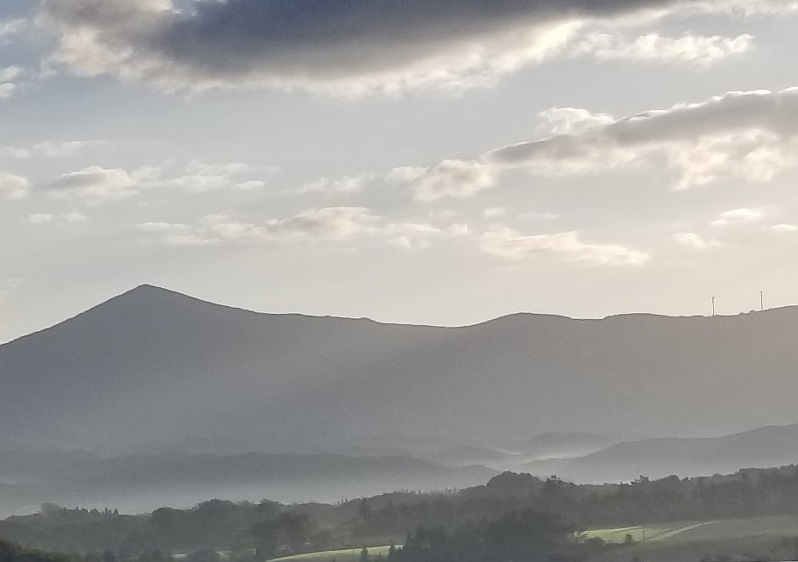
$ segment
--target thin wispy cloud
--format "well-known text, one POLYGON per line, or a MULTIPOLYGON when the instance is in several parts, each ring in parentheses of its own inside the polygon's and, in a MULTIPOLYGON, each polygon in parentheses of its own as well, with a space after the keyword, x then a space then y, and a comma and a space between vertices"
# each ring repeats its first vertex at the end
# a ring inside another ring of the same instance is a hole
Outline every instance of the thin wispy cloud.
POLYGON ((646 263, 650 256, 645 252, 628 248, 623 245, 590 243, 583 242, 579 232, 567 232, 551 234, 523 235, 511 229, 504 228, 483 234, 479 245, 485 253, 512 260, 520 260, 532 256, 551 255, 564 257, 567 261, 583 262, 601 265, 625 265, 640 266, 646 263))
POLYGON ((706 250, 712 248, 718 247, 722 244, 714 240, 708 240, 698 234, 691 232, 687 232, 683 233, 678 233, 673 236, 674 240, 680 244, 696 250, 706 250))

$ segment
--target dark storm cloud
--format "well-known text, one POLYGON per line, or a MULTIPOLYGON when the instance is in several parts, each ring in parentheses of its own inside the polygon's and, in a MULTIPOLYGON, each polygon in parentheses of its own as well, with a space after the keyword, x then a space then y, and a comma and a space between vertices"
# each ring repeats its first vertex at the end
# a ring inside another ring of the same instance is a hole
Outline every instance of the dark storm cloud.
POLYGON ((611 1, 569 0, 532 0, 233 0, 226 2, 201 2, 193 15, 175 19, 152 37, 151 47, 175 60, 219 70, 257 67, 268 61, 294 62, 298 67, 328 62, 339 69, 319 66, 316 70, 350 72, 393 63, 412 57, 449 40, 475 39, 512 27, 537 24, 564 19, 613 16, 632 10, 664 5, 668 0, 617 0, 611 1))
POLYGON ((621 18, 631 13, 680 7, 705 9, 720 3, 670 0, 205 0, 180 4, 164 0, 117 0, 108 3, 91 0, 43 0, 40 20, 60 35, 60 46, 53 58, 84 74, 115 73, 125 78, 143 78, 172 88, 252 85, 290 87, 329 83, 356 89, 398 89, 431 82, 455 82, 473 74, 500 74, 544 58, 567 40, 569 31, 557 27, 589 20, 621 18))

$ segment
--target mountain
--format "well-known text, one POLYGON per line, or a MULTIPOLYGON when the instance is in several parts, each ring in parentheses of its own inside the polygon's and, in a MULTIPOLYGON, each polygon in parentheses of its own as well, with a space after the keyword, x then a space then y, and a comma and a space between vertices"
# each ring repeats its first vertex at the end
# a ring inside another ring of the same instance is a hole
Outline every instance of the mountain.
POLYGON ((428 451, 410 452, 409 455, 450 466, 458 466, 485 465, 493 467, 504 467, 513 465, 512 461, 514 457, 504 452, 484 447, 462 445, 448 449, 433 451, 428 451))
POLYGON ((642 435, 701 435, 795 421, 794 395, 798 389, 794 366, 798 364, 798 308, 792 307, 730 317, 665 317, 641 314, 588 320, 522 313, 462 328, 384 324, 365 319, 263 314, 212 304, 157 287, 141 286, 53 327, 0 346, 0 448, 27 446, 118 453, 172 451, 224 454, 264 451, 275 453, 334 452, 381 435, 389 448, 392 433, 493 448, 530 439, 538 433, 589 430, 595 433, 630 433, 642 435))
POLYGON ((549 432, 536 435, 531 439, 517 446, 516 450, 523 451, 525 455, 538 459, 560 458, 581 456, 598 451, 611 444, 620 441, 621 439, 605 435, 586 432, 567 432, 563 433, 549 432))
POLYGON ((522 466, 520 470, 526 470, 538 475, 556 474, 562 478, 594 483, 630 481, 642 475, 655 479, 675 474, 682 477, 732 473, 742 468, 766 468, 798 463, 798 425, 764 427, 750 431, 713 438, 659 438, 618 443, 591 454, 574 459, 560 459, 554 462, 533 462, 522 466))
POLYGON ((223 455, 166 453, 109 457, 91 453, 71 451, 66 452, 23 449, 0 451, 0 472, 7 482, 0 485, 3 500, 0 506, 0 516, 32 512, 45 503, 103 508, 111 505, 128 512, 148 511, 167 505, 186 508, 214 497, 236 500, 256 501, 265 498, 284 502, 311 501, 335 502, 347 497, 363 497, 391 490, 415 490, 434 491, 480 484, 498 473, 481 465, 453 468, 418 459, 403 457, 356 457, 330 454, 304 455, 247 454, 223 455))

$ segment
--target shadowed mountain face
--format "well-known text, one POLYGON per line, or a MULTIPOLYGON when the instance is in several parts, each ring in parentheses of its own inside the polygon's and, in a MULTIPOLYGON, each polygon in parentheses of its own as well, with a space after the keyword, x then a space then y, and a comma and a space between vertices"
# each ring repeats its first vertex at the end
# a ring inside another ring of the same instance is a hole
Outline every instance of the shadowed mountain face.
POLYGON ((680 318, 634 315, 587 321, 524 313, 461 329, 381 324, 368 320, 261 314, 219 306, 151 286, 142 286, 61 324, 0 347, 0 447, 29 446, 96 451, 173 450, 220 453, 256 451, 291 452, 333 451, 395 432, 491 446, 522 442, 541 432, 587 430, 599 432, 674 435, 723 433, 769 423, 795 422, 794 398, 798 389, 798 308, 788 308, 734 317, 680 318))

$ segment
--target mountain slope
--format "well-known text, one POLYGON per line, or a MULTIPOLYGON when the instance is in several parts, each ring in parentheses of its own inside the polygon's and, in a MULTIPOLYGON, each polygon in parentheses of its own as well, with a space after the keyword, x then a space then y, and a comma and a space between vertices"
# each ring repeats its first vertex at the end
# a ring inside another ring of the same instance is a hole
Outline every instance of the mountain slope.
POLYGON ((226 453, 266 450, 274 452, 331 452, 359 441, 394 432, 486 445, 521 442, 540 432, 584 430, 617 433, 695 435, 795 420, 794 399, 798 384, 794 368, 798 361, 798 308, 787 308, 733 317, 674 318, 631 314, 599 320, 574 320, 563 317, 519 314, 468 327, 450 328, 381 324, 370 320, 262 314, 212 304, 159 288, 144 285, 54 327, 0 346, 0 447, 19 445, 96 450, 164 449, 226 453))
POLYGON ((764 468, 798 463, 798 425, 764 427, 751 431, 714 438, 661 438, 616 444, 593 454, 570 461, 561 467, 560 472, 566 477, 575 477, 584 481, 597 482, 631 480, 641 475, 658 478, 674 474, 682 476, 701 476, 719 473, 731 473, 741 468, 764 468))
POLYGON ((13 450, 0 453, 0 474, 13 484, 0 484, 3 500, 0 506, 0 516, 34 511, 43 503, 105 507, 110 505, 129 512, 149 511, 165 505, 187 507, 214 497, 235 500, 258 500, 264 497, 285 502, 312 501, 334 502, 346 497, 358 497, 377 494, 386 491, 411 489, 430 491, 480 484, 497 473, 483 466, 452 468, 422 460, 403 457, 355 457, 329 454, 307 455, 244 454, 238 455, 181 454, 171 453, 109 457, 87 453, 32 450, 13 450))

